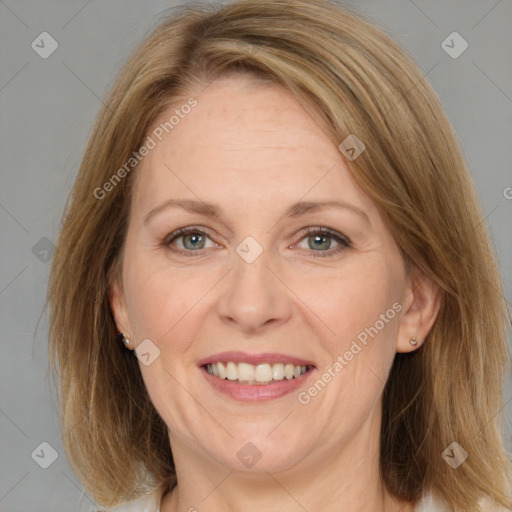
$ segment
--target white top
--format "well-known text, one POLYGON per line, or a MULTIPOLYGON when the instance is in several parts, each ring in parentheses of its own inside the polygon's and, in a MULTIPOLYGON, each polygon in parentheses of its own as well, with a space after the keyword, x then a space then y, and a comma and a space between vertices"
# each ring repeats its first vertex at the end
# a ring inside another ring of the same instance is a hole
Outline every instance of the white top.
MULTIPOLYGON (((161 496, 155 492, 153 492, 137 500, 113 508, 108 512, 160 512, 161 496)), ((425 495, 414 509, 414 512, 447 512, 448 508, 432 495, 425 495)), ((495 509, 489 508, 485 508, 490 512, 495 509)), ((91 509, 91 512, 98 512, 97 509, 91 509)))

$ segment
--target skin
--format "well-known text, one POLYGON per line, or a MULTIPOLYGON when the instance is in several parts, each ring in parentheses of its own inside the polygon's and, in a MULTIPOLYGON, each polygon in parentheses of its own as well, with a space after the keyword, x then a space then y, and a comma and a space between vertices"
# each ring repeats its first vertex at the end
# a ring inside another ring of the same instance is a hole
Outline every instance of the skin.
MULTIPOLYGON (((150 152, 137 170, 122 268, 122 279, 110 288, 111 305, 118 329, 130 338, 132 347, 149 338, 161 352, 149 366, 138 363, 151 399, 167 425, 178 477, 178 486, 162 500, 161 512, 188 511, 269 511, 292 512, 305 510, 385 512, 413 510, 412 504, 396 502, 386 490, 379 477, 379 445, 382 393, 395 353, 417 350, 432 326, 439 307, 435 285, 415 273, 408 274, 395 242, 374 204, 356 184, 340 151, 290 94, 277 86, 263 85, 241 75, 217 80, 194 96, 199 104, 150 152), (299 391, 306 390, 350 347, 354 338, 396 303, 403 308, 306 406, 298 402, 296 391, 273 401, 243 404, 213 390, 196 364, 200 359, 230 349, 249 353, 280 352, 313 361, 317 367, 299 391), (222 217, 193 213, 174 207, 162 211, 143 224, 147 213, 171 198, 210 202, 222 209, 222 217), (315 201, 341 200, 360 209, 368 218, 347 209, 327 208, 293 217, 282 217, 287 207, 300 200, 315 201), (320 250, 305 227, 325 227, 350 239, 351 246, 335 253, 340 244, 334 238, 320 239, 320 250), (237 245, 251 235, 264 251, 254 262, 248 263, 236 253, 237 245), (252 468, 247 468, 236 455, 247 442, 252 442, 263 456, 252 468), (208 233, 204 239, 178 238, 166 245, 166 238, 177 229, 189 226, 200 227, 208 233), (414 335, 419 340, 415 348, 408 342, 414 335), (177 248, 193 255, 178 254, 177 248)), ((155 125, 173 113, 171 108, 155 125)))

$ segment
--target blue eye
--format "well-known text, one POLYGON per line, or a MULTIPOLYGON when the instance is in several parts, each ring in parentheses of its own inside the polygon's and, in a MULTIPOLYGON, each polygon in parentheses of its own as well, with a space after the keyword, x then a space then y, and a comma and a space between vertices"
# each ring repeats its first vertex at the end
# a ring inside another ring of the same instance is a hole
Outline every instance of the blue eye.
MULTIPOLYGON (((342 235, 326 228, 306 228, 306 235, 300 239, 299 247, 305 240, 307 243, 306 251, 309 249, 314 257, 327 257, 332 256, 352 246, 350 240, 342 235)), ((183 254, 187 256, 199 256, 202 249, 214 247, 219 247, 216 243, 212 241, 207 233, 203 229, 192 227, 187 228, 182 228, 174 232, 165 239, 164 244, 169 247, 172 251, 183 254)))
POLYGON ((337 233, 325 228, 307 228, 307 235, 302 240, 307 240, 307 248, 312 250, 315 257, 328 257, 338 253, 350 247, 351 247, 351 242, 345 237, 337 233), (337 245, 332 249, 333 242, 337 245))
POLYGON ((190 249, 195 250, 204 248, 205 242, 205 235, 200 234, 196 233, 191 233, 181 237, 183 240, 183 244, 186 249, 190 249))
MULTIPOLYGON (((169 246, 177 241, 181 241, 181 246, 177 243, 178 247, 174 250, 181 253, 198 251, 198 250, 206 248, 206 241, 209 237, 203 230, 196 228, 183 228, 174 232, 166 239, 165 244, 169 246)), ((214 247, 217 244, 213 244, 214 247)))

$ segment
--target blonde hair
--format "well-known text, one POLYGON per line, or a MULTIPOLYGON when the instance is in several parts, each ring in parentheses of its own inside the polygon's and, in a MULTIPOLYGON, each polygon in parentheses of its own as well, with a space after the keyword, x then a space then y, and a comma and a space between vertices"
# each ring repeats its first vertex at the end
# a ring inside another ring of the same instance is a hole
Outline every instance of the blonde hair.
POLYGON ((328 135, 337 145, 352 133, 364 142, 366 149, 355 161, 346 161, 356 181, 375 203, 393 235, 407 264, 418 269, 439 286, 442 302, 440 313, 422 348, 409 354, 397 354, 384 392, 381 437, 381 476, 391 494, 414 503, 424 492, 433 491, 455 511, 482 510, 480 500, 485 496, 506 507, 512 507, 510 492, 511 468, 501 432, 502 388, 508 361, 506 334, 508 318, 500 278, 484 224, 484 218, 455 135, 437 97, 414 63, 390 37, 353 11, 322 0, 243 0, 215 8, 204 5, 187 6, 164 21, 141 43, 122 70, 96 122, 66 209, 52 264, 48 293, 50 309, 50 356, 54 378, 58 381, 64 446, 73 469, 97 502, 107 507, 138 497, 153 485, 165 492, 177 483, 167 429, 148 397, 135 356, 120 345, 109 304, 108 285, 118 277, 136 167, 98 200, 96 190, 109 180, 145 141, 149 127, 166 108, 199 86, 231 73, 243 73, 283 86, 324 121, 328 135), (440 454, 455 440, 470 454, 466 461, 454 471, 440 454))

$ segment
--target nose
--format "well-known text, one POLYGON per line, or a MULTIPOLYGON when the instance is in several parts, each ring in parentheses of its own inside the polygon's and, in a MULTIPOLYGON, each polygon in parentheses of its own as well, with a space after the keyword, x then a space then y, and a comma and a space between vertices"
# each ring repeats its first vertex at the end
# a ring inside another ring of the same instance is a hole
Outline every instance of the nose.
POLYGON ((264 251, 253 263, 248 263, 236 253, 233 255, 234 263, 234 268, 226 277, 222 294, 217 303, 217 312, 221 321, 246 333, 260 333, 270 328, 276 328, 289 320, 292 313, 291 293, 279 278, 276 271, 269 264, 268 251, 264 251))

